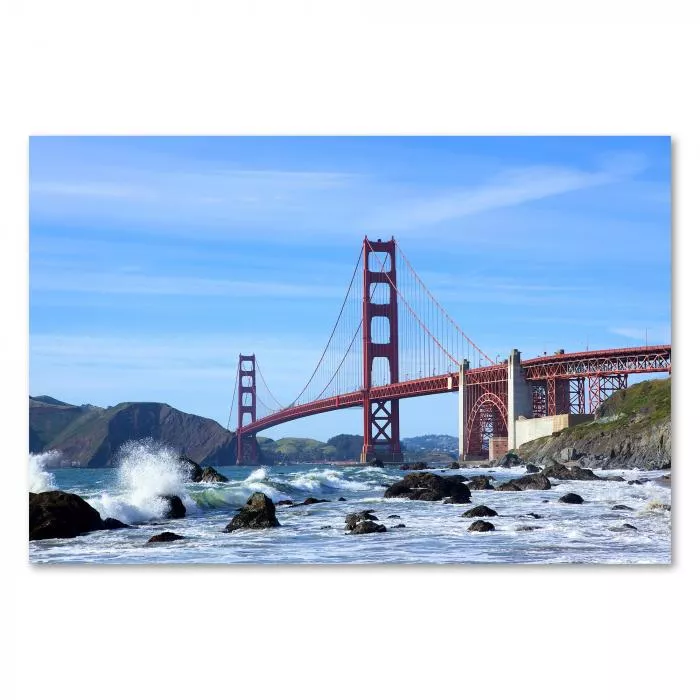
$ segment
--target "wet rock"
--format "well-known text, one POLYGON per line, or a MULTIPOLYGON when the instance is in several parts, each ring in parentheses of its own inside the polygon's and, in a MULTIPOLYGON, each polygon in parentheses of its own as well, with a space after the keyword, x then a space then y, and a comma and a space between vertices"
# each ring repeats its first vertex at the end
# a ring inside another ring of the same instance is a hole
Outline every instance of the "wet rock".
POLYGON ((382 532, 386 532, 386 527, 371 520, 362 520, 348 533, 355 535, 382 532))
POLYGON ((392 526, 392 529, 406 528, 406 525, 402 523, 392 526))
POLYGON ((517 486, 519 490, 545 490, 553 488, 549 479, 543 473, 532 474, 528 474, 519 478, 510 481, 498 488, 498 490, 510 490, 505 488, 508 484, 517 486))
POLYGON ((201 466, 193 460, 181 454, 178 458, 178 460, 183 466, 187 472, 188 478, 192 481, 197 482, 201 481, 203 470, 201 466))
POLYGON ((514 452, 509 452, 504 455, 496 462, 495 466, 500 467, 505 467, 509 468, 514 466, 518 466, 523 464, 523 460, 514 452))
POLYGON ((35 494, 29 492, 29 540, 38 540, 56 538, 72 538, 82 534, 97 530, 103 529, 104 525, 100 513, 78 495, 56 490, 35 494))
POLYGON ((490 517, 498 515, 496 511, 484 505, 479 505, 469 510, 462 514, 462 517, 490 517))
POLYGON ((450 469, 459 469, 460 467, 459 463, 455 461, 453 461, 450 466, 450 469))
POLYGON ((458 483, 464 483, 468 481, 467 477, 466 477, 462 475, 449 475, 445 477, 442 477, 448 481, 450 481, 458 483))
POLYGON ((186 514, 186 509, 180 497, 175 495, 165 495, 160 497, 165 500, 167 505, 164 517, 168 519, 175 519, 184 518, 186 514))
POLYGON ((307 497, 303 502, 294 504, 289 507, 296 507, 310 505, 318 503, 331 502, 327 499, 318 499, 314 497, 307 497))
POLYGON ((413 463, 405 463, 401 465, 400 470, 424 470, 428 468, 425 462, 420 461, 413 463))
POLYGON ((285 499, 277 502, 276 506, 289 505, 289 506, 293 505, 293 501, 289 499, 285 499))
POLYGON ((542 516, 533 512, 530 512, 525 515, 536 519, 541 519, 542 517, 542 516))
POLYGON ((477 520, 472 523, 468 529, 468 531, 481 532, 486 532, 495 530, 495 526, 491 523, 487 521, 481 520, 477 520))
POLYGON ((623 532, 636 531, 639 529, 634 526, 625 522, 622 526, 610 527, 609 530, 615 532, 623 532))
POLYGON ((255 492, 248 500, 245 505, 224 529, 224 532, 231 532, 240 529, 257 529, 275 527, 281 526, 276 517, 274 504, 266 495, 260 492, 255 492))
POLYGON ((202 472, 201 478, 199 480, 200 482, 215 483, 224 483, 230 481, 227 477, 221 474, 212 467, 205 467, 202 472))
POLYGON ((338 500, 339 502, 343 502, 347 501, 347 499, 343 497, 339 497, 338 500))
POLYGON ((400 519, 401 517, 401 516, 396 514, 392 514, 392 515, 387 516, 387 519, 400 519))
POLYGON ((345 530, 354 530, 358 523, 366 520, 373 521, 378 521, 377 517, 373 515, 373 511, 368 510, 364 510, 348 514, 345 519, 346 526, 345 530))
POLYGON ((383 468, 384 467, 384 463, 381 459, 377 458, 374 458, 370 463, 371 467, 372 466, 383 468))
POLYGON ((490 483, 493 479, 493 477, 482 475, 480 475, 473 478, 467 482, 467 485, 470 490, 485 490, 494 489, 494 486, 490 483))
POLYGON ((519 486, 511 481, 510 481, 496 487, 495 490, 500 491, 509 491, 518 492, 523 490, 519 486))
POLYGON ((537 473, 541 471, 541 468, 531 463, 527 463, 529 464, 526 464, 526 471, 528 474, 532 474, 537 473))
POLYGON ((585 501, 583 499, 580 495, 573 493, 568 493, 558 499, 560 503, 575 504, 581 504, 585 501))
POLYGON ((116 519, 112 518, 106 518, 103 522, 103 529, 110 530, 118 529, 131 528, 132 526, 126 524, 116 519))
POLYGON ((469 503, 471 494, 469 488, 463 483, 428 472, 424 473, 412 473, 405 476, 402 480, 391 485, 384 493, 384 498, 407 498, 411 500, 436 501, 451 497, 453 503, 469 503))
POLYGON ((184 538, 186 537, 167 531, 162 533, 155 535, 148 540, 146 544, 157 543, 169 542, 186 539, 184 538))
POLYGON ((612 507, 612 510, 618 510, 623 511, 621 510, 628 511, 634 511, 634 509, 628 506, 621 504, 617 504, 612 507))
POLYGON ((575 465, 570 468, 560 464, 545 467, 541 472, 545 477, 561 480, 601 480, 591 469, 585 469, 575 465))
POLYGON ((332 526, 330 525, 324 525, 326 526, 321 526, 320 530, 325 530, 332 529, 332 526))
POLYGON ((626 482, 629 485, 642 485, 643 482, 640 480, 631 480, 626 482))
POLYGON ((524 525, 516 528, 516 531, 531 531, 539 529, 543 529, 542 528, 541 526, 528 525, 524 525))
POLYGON ((600 479, 605 481, 620 482, 624 482, 625 480, 622 476, 616 475, 615 476, 599 477, 600 479))

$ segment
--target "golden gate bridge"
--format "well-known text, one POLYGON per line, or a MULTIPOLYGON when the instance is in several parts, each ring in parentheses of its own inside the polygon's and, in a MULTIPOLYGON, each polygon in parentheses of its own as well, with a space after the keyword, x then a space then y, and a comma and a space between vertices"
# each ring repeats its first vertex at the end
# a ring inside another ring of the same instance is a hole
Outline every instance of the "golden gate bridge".
POLYGON ((427 288, 395 239, 371 241, 365 237, 342 303, 327 342, 312 373, 291 403, 281 404, 270 390, 255 354, 239 354, 232 408, 237 405, 237 464, 259 464, 260 455, 256 435, 265 429, 304 417, 351 407, 362 407, 364 440, 360 461, 403 462, 400 441, 400 399, 450 392, 460 392, 460 459, 485 455, 493 438, 503 438, 499 444, 515 447, 516 418, 534 419, 549 416, 590 414, 613 392, 627 386, 628 375, 671 371, 671 345, 649 346, 567 353, 562 351, 522 361, 517 349, 503 362, 494 362, 459 326, 427 288))

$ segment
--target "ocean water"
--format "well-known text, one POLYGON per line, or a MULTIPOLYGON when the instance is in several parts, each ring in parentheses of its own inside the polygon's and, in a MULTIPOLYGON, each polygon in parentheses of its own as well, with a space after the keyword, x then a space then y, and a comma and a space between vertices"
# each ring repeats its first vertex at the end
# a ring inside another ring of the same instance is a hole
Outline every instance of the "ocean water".
MULTIPOLYGON (((129 529, 99 531, 73 538, 29 542, 30 563, 85 564, 636 564, 667 564, 671 562, 671 489, 652 481, 639 485, 628 485, 627 480, 656 478, 664 472, 641 472, 634 470, 598 471, 599 476, 622 474, 626 482, 552 481, 552 490, 516 492, 472 491, 472 503, 459 505, 382 498, 386 486, 407 474, 397 469, 362 466, 341 467, 325 464, 217 468, 231 480, 223 484, 196 484, 187 482, 174 452, 149 442, 132 444, 123 454, 118 467, 106 469, 58 468, 59 454, 30 456, 29 490, 37 492, 58 489, 82 495, 104 518, 112 516, 136 527, 129 529), (286 498, 298 503, 311 495, 329 502, 297 507, 277 506, 278 528, 224 533, 224 528, 252 493, 260 490, 276 502, 286 498), (345 515, 362 509, 372 509, 388 532, 363 535, 346 535, 345 515), (467 532, 474 519, 461 517, 462 512, 482 503, 497 511, 498 516, 487 518, 497 529, 487 533, 467 532), (165 520, 160 494, 179 494, 188 510, 185 519, 165 520), (145 544, 152 535, 165 531, 175 532, 187 538, 171 543, 145 544), (558 497, 569 492, 579 493, 585 501, 581 506, 558 503, 558 497), (615 504, 630 506, 634 511, 611 510, 615 504), (638 530, 615 531, 627 522, 638 530), (518 530, 524 526, 535 526, 535 530, 518 530), (401 522, 406 528, 392 528, 401 522)), ((470 477, 488 474, 499 483, 525 474, 524 468, 494 468, 486 466, 443 471, 470 477)))

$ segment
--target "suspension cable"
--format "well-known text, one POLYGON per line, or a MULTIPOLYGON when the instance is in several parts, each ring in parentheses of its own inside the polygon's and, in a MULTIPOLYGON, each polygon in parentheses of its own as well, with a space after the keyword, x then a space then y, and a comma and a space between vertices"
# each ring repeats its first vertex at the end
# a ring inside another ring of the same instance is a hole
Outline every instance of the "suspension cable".
POLYGON ((283 407, 282 403, 278 401, 274 395, 271 391, 265 379, 261 370, 260 363, 256 361, 256 372, 260 377, 265 388, 266 388, 269 395, 278 406, 282 409, 283 407))
POLYGON ((238 386, 239 367, 237 367, 233 393, 232 398, 228 421, 226 429, 229 430, 230 423, 232 415, 233 407, 238 386))
POLYGON ((306 390, 315 376, 324 358, 332 340, 346 304, 347 300, 358 270, 363 251, 361 248, 353 274, 352 278, 349 285, 341 308, 328 341, 314 370, 311 376, 304 387, 290 405, 294 405, 306 390))
POLYGON ((467 341, 471 345, 485 358, 492 364, 496 363, 468 337, 435 298, 416 272, 405 254, 398 244, 399 243, 395 243, 396 247, 399 251, 404 261, 410 270, 417 279, 421 286, 450 322, 467 341))

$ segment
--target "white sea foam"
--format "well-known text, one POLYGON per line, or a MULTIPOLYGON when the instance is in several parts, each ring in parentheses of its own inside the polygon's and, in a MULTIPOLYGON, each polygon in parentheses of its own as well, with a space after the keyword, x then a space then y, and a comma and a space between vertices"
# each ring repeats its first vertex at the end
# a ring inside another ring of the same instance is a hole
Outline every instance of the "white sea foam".
POLYGON ((61 453, 55 450, 43 453, 29 455, 29 491, 33 493, 37 493, 55 490, 57 489, 55 477, 52 473, 46 471, 46 467, 56 466, 60 463, 61 453))
POLYGON ((140 523, 164 517, 168 506, 163 496, 175 495, 180 497, 188 510, 197 506, 187 492, 188 467, 180 461, 176 452, 171 448, 150 439, 136 441, 131 441, 122 446, 117 457, 118 470, 117 477, 118 488, 115 494, 104 493, 96 498, 89 499, 90 504, 98 510, 103 518, 109 517, 116 518, 128 524, 140 523))
POLYGON ((294 487, 301 490, 319 493, 340 490, 358 491, 369 490, 373 488, 370 484, 364 482, 342 478, 340 472, 331 469, 317 470, 315 469, 310 471, 295 475, 291 478, 289 483, 294 487))

